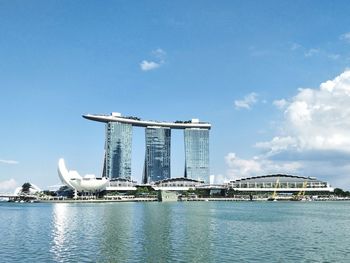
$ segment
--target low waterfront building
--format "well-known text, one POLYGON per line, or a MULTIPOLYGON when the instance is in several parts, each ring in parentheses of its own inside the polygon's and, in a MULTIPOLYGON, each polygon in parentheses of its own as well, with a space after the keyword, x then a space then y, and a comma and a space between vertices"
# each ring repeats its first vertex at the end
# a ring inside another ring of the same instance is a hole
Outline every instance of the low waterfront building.
POLYGON ((200 181, 193 179, 181 177, 182 178, 175 178, 167 179, 155 182, 151 185, 154 190, 159 190, 178 191, 184 191, 193 190, 200 186, 204 184, 204 181, 200 181))
POLYGON ((130 180, 122 178, 117 178, 119 179, 114 179, 109 181, 108 185, 107 185, 105 190, 108 191, 134 191, 138 188, 136 188, 137 182, 135 181, 130 180))
POLYGON ((330 186, 328 182, 326 182, 319 180, 314 177, 308 177, 288 175, 278 174, 274 175, 268 175, 245 178, 235 180, 228 182, 228 188, 238 191, 245 192, 279 192, 284 193, 307 192, 333 192, 334 188, 330 186))

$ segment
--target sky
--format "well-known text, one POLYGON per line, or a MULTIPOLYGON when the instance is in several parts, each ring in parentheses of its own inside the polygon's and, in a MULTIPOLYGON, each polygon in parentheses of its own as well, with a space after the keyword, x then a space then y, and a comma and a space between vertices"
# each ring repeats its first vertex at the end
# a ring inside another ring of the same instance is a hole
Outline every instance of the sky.
MULTIPOLYGON (((108 114, 114 111, 148 120, 187 120, 195 118, 212 123, 210 135, 210 171, 218 183, 243 177, 277 173, 316 177, 333 185, 350 191, 350 6, 347 1, 271 1, 70 1, 36 0, 31 1, 1 0, 0 5, 0 159, 0 192, 9 192, 28 181, 44 189, 60 183, 57 173, 57 160, 63 156, 69 169, 76 170, 82 175, 89 174, 101 175, 104 150, 104 124, 82 119, 83 114, 108 114)), ((145 137, 143 128, 133 128, 132 177, 140 182, 143 166, 145 137)), ((172 177, 184 176, 184 140, 182 130, 172 130, 172 177)))

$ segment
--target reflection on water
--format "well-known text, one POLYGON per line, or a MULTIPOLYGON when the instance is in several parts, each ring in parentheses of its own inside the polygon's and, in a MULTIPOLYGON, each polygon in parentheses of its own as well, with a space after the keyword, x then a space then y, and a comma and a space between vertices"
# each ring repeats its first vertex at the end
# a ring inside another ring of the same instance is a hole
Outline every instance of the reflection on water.
POLYGON ((195 206, 187 203, 122 203, 120 204, 100 204, 88 205, 54 204, 52 212, 53 223, 52 228, 52 245, 50 250, 53 260, 59 262, 68 262, 75 259, 79 260, 79 255, 86 253, 91 256, 85 260, 105 262, 167 262, 171 261, 188 262, 188 259, 192 259, 196 262, 208 262, 213 244, 210 240, 210 235, 216 231, 216 224, 212 222, 210 215, 214 210, 208 208, 207 204, 199 203, 195 206), (91 238, 91 242, 85 242, 91 238))
POLYGON ((101 246, 100 248, 102 252, 100 256, 99 260, 110 262, 165 262, 170 260, 170 256, 165 252, 173 250, 172 245, 177 226, 172 224, 176 218, 171 208, 171 204, 166 204, 159 206, 159 203, 138 204, 132 204, 120 204, 116 206, 109 206, 105 207, 105 211, 103 219, 103 229, 101 246))
MULTIPOLYGON (((182 262, 186 262, 186 259, 190 259, 196 262, 210 262, 210 248, 211 232, 209 231, 210 227, 210 217, 208 216, 210 212, 210 204, 198 203, 195 207, 188 203, 183 203, 181 208, 178 209, 178 220, 182 223, 178 225, 178 226, 175 232, 175 236, 177 240, 181 240, 176 246, 176 251, 182 251, 181 255, 182 262)), ((172 257, 177 257, 176 252, 172 257)))
POLYGON ((99 260, 107 262, 125 262, 130 257, 133 252, 131 248, 133 244, 132 240, 134 236, 133 230, 134 218, 134 207, 128 204, 123 203, 113 206, 104 206, 102 212, 103 215, 99 223, 103 226, 101 234, 101 241, 99 246, 99 250, 101 251, 99 260))
POLYGON ((53 206, 53 230, 52 228, 53 234, 52 232, 53 240, 53 244, 51 248, 51 252, 54 254, 54 258, 57 262, 58 261, 64 257, 65 253, 65 251, 68 247, 65 243, 65 237, 68 233, 67 232, 68 228, 67 223, 68 225, 67 216, 68 218, 67 205, 65 204, 58 204, 53 206))
POLYGON ((350 202, 309 203, 257 202, 176 202, 174 203, 115 203, 91 204, 0 204, 0 262, 183 262, 350 262, 350 215, 350 202))
POLYGON ((163 251, 173 251, 173 242, 171 242, 171 236, 175 235, 176 229, 172 228, 172 226, 176 227, 176 223, 172 220, 176 220, 175 216, 172 212, 171 207, 174 203, 165 203, 160 207, 156 202, 147 206, 142 206, 140 212, 140 216, 142 216, 138 230, 140 234, 140 242, 139 246, 141 249, 141 253, 145 259, 149 262, 169 262, 169 254, 163 251))
POLYGON ((96 261, 99 257, 99 244, 103 235, 102 231, 104 206, 96 204, 66 204, 61 203, 57 204, 52 204, 52 210, 51 245, 50 254, 54 262, 89 262, 96 261))

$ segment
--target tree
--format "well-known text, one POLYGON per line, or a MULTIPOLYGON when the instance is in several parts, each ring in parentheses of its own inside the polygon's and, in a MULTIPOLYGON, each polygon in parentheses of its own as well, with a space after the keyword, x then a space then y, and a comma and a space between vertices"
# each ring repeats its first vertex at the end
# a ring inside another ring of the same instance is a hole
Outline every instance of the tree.
POLYGON ((349 191, 343 191, 343 190, 339 188, 335 188, 334 190, 334 194, 337 196, 344 197, 346 197, 350 195, 349 191))
POLYGON ((146 187, 147 186, 143 187, 138 187, 135 193, 136 196, 144 196, 157 195, 157 191, 154 190, 150 187, 146 187))
POLYGON ((194 192, 198 197, 209 197, 210 195, 210 190, 208 189, 195 189, 194 192))
POLYGON ((28 194, 30 190, 31 186, 31 184, 27 182, 23 184, 22 187, 22 193, 27 193, 28 194))

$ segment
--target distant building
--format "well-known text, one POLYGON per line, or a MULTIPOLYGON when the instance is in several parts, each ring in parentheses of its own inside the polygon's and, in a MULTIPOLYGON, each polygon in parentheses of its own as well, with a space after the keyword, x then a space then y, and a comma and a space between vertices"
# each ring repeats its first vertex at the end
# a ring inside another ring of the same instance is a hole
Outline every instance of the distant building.
POLYGON ((252 177, 239 179, 228 182, 228 187, 235 190, 245 192, 281 192, 290 193, 303 191, 308 192, 332 192, 335 190, 327 182, 321 181, 313 177, 307 177, 288 175, 277 174, 275 175, 269 175, 252 177))
POLYGON ((119 178, 121 179, 116 179, 110 180, 108 185, 107 185, 105 190, 108 192, 109 191, 123 191, 121 192, 128 191, 133 191, 137 189, 136 187, 137 183, 138 182, 126 179, 119 178))
POLYGON ((172 179, 167 179, 160 181, 155 182, 151 185, 154 190, 158 190, 177 191, 182 191, 193 190, 203 185, 204 183, 203 181, 193 180, 195 179, 183 178, 170 178, 172 179))

